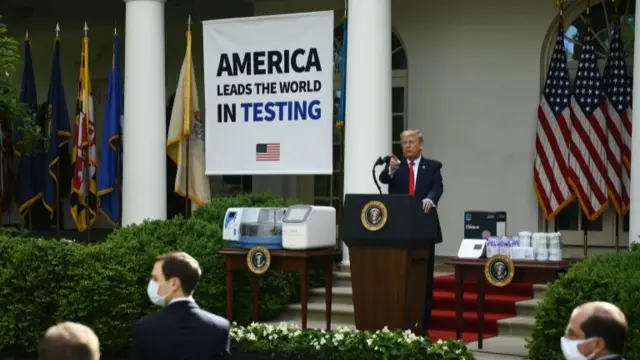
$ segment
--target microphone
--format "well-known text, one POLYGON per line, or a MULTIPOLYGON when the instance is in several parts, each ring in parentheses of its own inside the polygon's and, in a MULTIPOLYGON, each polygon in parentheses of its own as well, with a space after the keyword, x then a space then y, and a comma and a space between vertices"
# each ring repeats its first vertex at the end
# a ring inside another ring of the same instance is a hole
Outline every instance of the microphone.
POLYGON ((383 157, 378 157, 377 161, 375 166, 384 165, 382 164, 386 165, 390 163, 391 157, 392 156, 387 156, 383 157))
POLYGON ((388 165, 391 159, 391 156, 387 156, 383 157, 378 157, 373 166, 372 171, 372 177, 377 188, 380 194, 382 195, 382 191, 376 176, 375 171, 376 167, 387 164, 388 165))

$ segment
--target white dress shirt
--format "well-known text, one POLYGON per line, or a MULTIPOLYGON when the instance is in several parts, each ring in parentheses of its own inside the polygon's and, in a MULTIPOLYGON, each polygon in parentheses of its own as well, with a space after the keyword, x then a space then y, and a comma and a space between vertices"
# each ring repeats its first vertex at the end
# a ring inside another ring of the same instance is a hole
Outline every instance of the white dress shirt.
POLYGON ((193 297, 189 296, 190 297, 178 297, 171 300, 170 301, 168 305, 172 304, 173 303, 184 301, 188 301, 196 303, 193 297))

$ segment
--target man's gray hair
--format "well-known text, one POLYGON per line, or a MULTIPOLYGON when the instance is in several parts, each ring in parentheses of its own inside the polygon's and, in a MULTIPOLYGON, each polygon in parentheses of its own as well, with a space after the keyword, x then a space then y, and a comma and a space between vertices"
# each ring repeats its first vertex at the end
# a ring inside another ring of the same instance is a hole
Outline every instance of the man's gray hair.
POLYGON ((400 134, 400 138, 401 140, 407 137, 417 137, 420 143, 424 142, 423 141, 423 136, 420 130, 414 129, 407 129, 409 130, 405 130, 400 134))

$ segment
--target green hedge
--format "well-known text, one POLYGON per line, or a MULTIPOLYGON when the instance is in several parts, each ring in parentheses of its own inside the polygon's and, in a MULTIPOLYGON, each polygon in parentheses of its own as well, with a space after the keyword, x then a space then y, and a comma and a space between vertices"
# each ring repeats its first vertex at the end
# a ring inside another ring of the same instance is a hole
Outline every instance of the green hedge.
MULTIPOLYGON (((217 252, 224 246, 221 235, 222 220, 227 207, 254 206, 287 206, 288 202, 277 196, 256 195, 248 196, 221 197, 198 209, 190 219, 177 218, 165 221, 151 221, 117 230, 110 234, 105 243, 90 245, 79 244, 67 241, 45 240, 0 235, 0 340, 0 354, 21 354, 33 352, 37 341, 47 327, 59 321, 68 320, 81 322, 93 328, 98 335, 106 353, 117 354, 127 350, 132 324, 141 317, 158 310, 147 299, 146 288, 154 258, 161 253, 178 250, 188 252, 199 261, 203 270, 203 278, 196 292, 196 299, 201 306, 215 313, 225 314, 225 297, 224 260, 217 252)), ((294 274, 271 271, 262 276, 260 310, 263 319, 271 318, 282 312, 283 307, 298 295, 299 284, 294 274)), ((248 323, 250 316, 249 282, 246 273, 235 276, 234 320, 240 323, 248 323)))
POLYGON ((605 301, 618 305, 625 314, 629 323, 630 329, 626 358, 628 360, 640 359, 640 291, 640 251, 636 248, 632 251, 626 251, 595 256, 587 259, 571 267, 567 273, 550 285, 547 294, 538 306, 535 315, 535 325, 532 336, 527 345, 529 350, 527 358, 533 360, 564 359, 560 349, 560 339, 563 335, 570 316, 574 308, 586 302, 593 301, 605 301))

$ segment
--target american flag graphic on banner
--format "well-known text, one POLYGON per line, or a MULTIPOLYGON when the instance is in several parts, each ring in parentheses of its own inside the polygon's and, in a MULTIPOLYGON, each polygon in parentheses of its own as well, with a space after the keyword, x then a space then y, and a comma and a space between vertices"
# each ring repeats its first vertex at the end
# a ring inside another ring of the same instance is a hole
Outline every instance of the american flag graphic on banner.
POLYGON ((596 41, 593 37, 593 29, 588 25, 583 38, 581 54, 571 102, 571 122, 572 128, 570 145, 569 166, 569 182, 579 199, 581 207, 586 218, 592 221, 598 218, 606 209, 608 205, 607 183, 606 148, 607 141, 606 134, 605 102, 604 95, 601 89, 601 82, 594 45, 596 41))
POLYGON ((256 145, 256 161, 269 161, 276 162, 280 161, 280 143, 260 143, 256 145))
POLYGON ((550 63, 538 111, 538 117, 536 141, 536 153, 534 163, 534 184, 540 207, 542 208, 545 218, 553 217, 575 198, 567 182, 570 127, 570 115, 569 104, 571 96, 569 74, 564 43, 564 27, 559 26, 555 46, 550 63))
POLYGON ((632 91, 626 67, 624 45, 621 36, 621 26, 616 20, 611 36, 610 52, 603 78, 603 88, 606 96, 607 140, 607 168, 609 195, 619 215, 624 216, 628 213, 630 204, 630 168, 629 164, 631 143, 631 99, 632 91))

